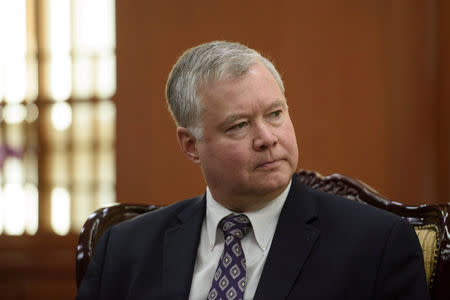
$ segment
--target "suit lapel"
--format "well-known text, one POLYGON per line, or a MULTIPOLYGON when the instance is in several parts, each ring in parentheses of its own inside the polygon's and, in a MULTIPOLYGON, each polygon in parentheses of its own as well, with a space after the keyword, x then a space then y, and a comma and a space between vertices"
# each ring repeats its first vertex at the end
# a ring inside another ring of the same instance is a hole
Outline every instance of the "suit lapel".
POLYGON ((292 186, 280 215, 277 226, 271 246, 255 295, 254 299, 285 299, 289 293, 320 232, 320 231, 309 224, 317 218, 316 207, 310 195, 300 183, 294 177, 292 186))
POLYGON ((165 235, 164 244, 164 258, 163 291, 168 299, 187 299, 189 294, 200 234, 202 223, 205 213, 205 206, 206 204, 205 197, 200 197, 195 203, 188 208, 182 211, 178 216, 179 224, 167 230, 165 235))

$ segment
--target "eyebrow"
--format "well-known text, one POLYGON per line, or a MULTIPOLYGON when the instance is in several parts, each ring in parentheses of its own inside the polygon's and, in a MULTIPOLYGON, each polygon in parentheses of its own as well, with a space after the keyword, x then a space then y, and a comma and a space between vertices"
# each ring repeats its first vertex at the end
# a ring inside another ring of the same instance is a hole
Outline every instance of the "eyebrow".
POLYGON ((225 119, 220 125, 220 127, 225 129, 228 125, 233 123, 237 120, 244 118, 248 115, 246 114, 234 114, 225 118, 225 119))
MULTIPOLYGON (((230 124, 236 121, 237 120, 248 117, 248 114, 244 114, 238 113, 239 114, 234 114, 227 116, 220 126, 221 128, 225 128, 230 124)), ((276 100, 266 107, 265 110, 271 110, 275 108, 282 107, 288 108, 286 102, 280 99, 276 99, 276 100)))
POLYGON ((285 101, 278 99, 277 99, 269 105, 266 109, 267 110, 269 110, 280 107, 287 108, 287 103, 285 101))

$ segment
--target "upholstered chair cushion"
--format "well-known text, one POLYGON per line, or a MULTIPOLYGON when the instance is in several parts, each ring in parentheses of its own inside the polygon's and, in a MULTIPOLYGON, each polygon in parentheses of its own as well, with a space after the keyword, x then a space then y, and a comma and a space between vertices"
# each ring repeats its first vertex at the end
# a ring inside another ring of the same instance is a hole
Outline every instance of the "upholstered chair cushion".
POLYGON ((424 263, 426 275, 428 286, 432 284, 431 280, 433 277, 433 271, 436 265, 438 256, 439 242, 437 238, 438 234, 438 227, 434 225, 426 225, 422 226, 415 226, 415 230, 420 242, 422 248, 424 259, 424 263))

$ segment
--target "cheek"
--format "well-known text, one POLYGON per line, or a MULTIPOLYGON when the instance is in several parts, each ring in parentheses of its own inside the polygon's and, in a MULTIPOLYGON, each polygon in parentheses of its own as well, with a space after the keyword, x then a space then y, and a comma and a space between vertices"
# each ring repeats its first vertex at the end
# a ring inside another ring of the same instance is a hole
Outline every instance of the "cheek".
POLYGON ((298 149, 296 137, 294 129, 291 123, 286 129, 283 134, 282 137, 283 142, 284 146, 289 153, 293 156, 298 156, 298 149))
POLYGON ((210 155, 212 159, 216 161, 216 165, 220 167, 225 168, 229 170, 232 169, 236 171, 243 168, 248 164, 251 158, 250 153, 247 148, 241 143, 226 143, 218 145, 213 149, 209 149, 212 151, 210 155))
POLYGON ((292 129, 292 131, 288 138, 289 138, 289 142, 290 146, 295 152, 296 153, 298 153, 297 146, 298 148, 297 143, 296 136, 294 131, 292 129))

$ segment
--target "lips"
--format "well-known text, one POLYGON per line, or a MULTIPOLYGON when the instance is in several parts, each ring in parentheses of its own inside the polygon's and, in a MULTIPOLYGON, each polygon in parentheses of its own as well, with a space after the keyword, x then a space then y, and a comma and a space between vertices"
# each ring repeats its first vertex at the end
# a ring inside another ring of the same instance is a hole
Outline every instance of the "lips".
POLYGON ((281 159, 276 159, 274 160, 266 161, 258 164, 256 168, 257 169, 269 169, 277 167, 282 161, 281 159))

